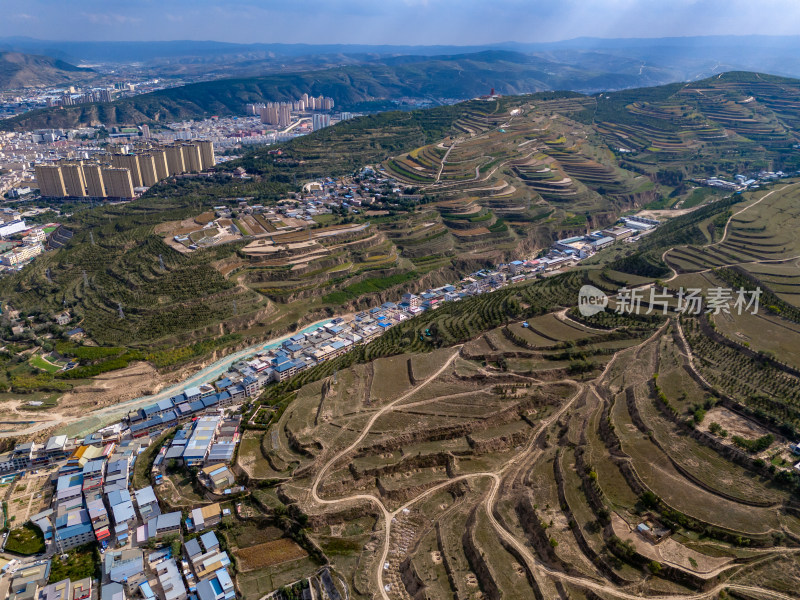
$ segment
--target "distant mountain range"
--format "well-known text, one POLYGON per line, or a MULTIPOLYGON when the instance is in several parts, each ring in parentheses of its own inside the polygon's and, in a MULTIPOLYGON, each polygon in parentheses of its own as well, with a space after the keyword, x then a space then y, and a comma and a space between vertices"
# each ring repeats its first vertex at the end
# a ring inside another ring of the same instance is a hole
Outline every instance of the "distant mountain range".
POLYGON ((80 68, 67 62, 49 56, 25 54, 17 52, 0 52, 0 90, 28 87, 50 86, 70 83, 81 80, 94 73, 92 69, 80 68))
POLYGON ((632 61, 644 69, 666 70, 674 75, 672 81, 700 79, 720 72, 734 70, 754 70, 788 76, 800 76, 800 36, 697 36, 670 38, 625 38, 619 39, 579 38, 557 42, 535 43, 508 42, 495 44, 462 46, 442 45, 418 46, 339 44, 242 44, 208 41, 126 42, 51 41, 22 37, 0 38, 0 51, 12 51, 50 56, 76 64, 89 63, 140 63, 163 67, 193 64, 223 64, 229 67, 240 62, 254 67, 260 61, 267 63, 292 62, 300 57, 327 57, 331 60, 348 61, 364 61, 403 55, 431 56, 458 55, 493 50, 511 50, 588 70, 599 63, 600 72, 612 71, 603 62, 610 58, 632 61))
POLYGON ((640 74, 638 64, 614 58, 615 73, 587 70, 508 50, 488 50, 478 53, 436 57, 414 56, 392 57, 379 62, 320 70, 276 74, 260 77, 216 80, 167 89, 103 104, 88 104, 62 108, 37 110, 0 122, 1 128, 72 127, 102 123, 109 126, 126 123, 159 122, 215 115, 241 115, 246 103, 299 98, 304 92, 332 97, 339 108, 359 108, 366 103, 409 96, 414 97, 465 99, 488 93, 491 88, 502 94, 518 94, 557 89, 587 92, 647 86, 671 77, 670 73, 652 69, 640 74))
MULTIPOLYGON (((505 43, 486 46, 438 46, 255 44, 191 41, 151 42, 57 42, 20 38, 0 38, 0 49, 53 56, 51 66, 19 71, 14 80, 16 85, 66 81, 77 68, 65 61, 83 65, 124 63, 152 76, 203 77, 206 81, 104 104, 84 105, 55 110, 39 110, 0 123, 0 128, 61 127, 101 123, 109 125, 241 114, 245 103, 295 98, 305 92, 334 97, 338 107, 361 109, 367 103, 397 99, 402 96, 465 99, 485 93, 492 87, 504 95, 550 90, 569 90, 587 93, 653 86, 680 81, 694 81, 728 71, 753 71, 800 78, 800 36, 712 36, 702 37, 642 39, 610 39, 584 38, 552 43, 505 43), (54 66, 66 65, 53 73, 54 66)), ((0 76, 0 89, 10 86, 0 76)))

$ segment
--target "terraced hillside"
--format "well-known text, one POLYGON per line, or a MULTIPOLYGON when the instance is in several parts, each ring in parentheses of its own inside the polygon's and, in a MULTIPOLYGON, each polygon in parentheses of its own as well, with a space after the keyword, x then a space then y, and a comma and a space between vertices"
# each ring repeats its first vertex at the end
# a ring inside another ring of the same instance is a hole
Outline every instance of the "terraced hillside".
POLYGON ((482 249, 509 250, 517 246, 541 246, 566 233, 604 225, 614 221, 621 210, 649 202, 658 196, 657 189, 648 177, 622 169, 609 151, 592 146, 587 140, 593 131, 562 115, 581 110, 589 101, 584 98, 544 98, 540 100, 522 97, 498 102, 471 103, 468 111, 453 123, 453 133, 439 142, 423 146, 401 155, 391 157, 383 163, 387 173, 437 199, 435 205, 441 214, 440 222, 452 238, 459 255, 480 255, 482 249))
MULTIPOLYGON (((253 486, 267 480, 277 482, 276 496, 308 514, 311 538, 325 554, 352 598, 680 598, 718 597, 786 599, 796 597, 792 582, 800 573, 800 478, 792 472, 785 436, 792 426, 779 427, 763 401, 756 402, 734 377, 748 356, 701 333, 709 327, 704 317, 616 315, 612 312, 585 319, 568 306, 583 277, 576 274, 509 290, 442 308, 425 323, 405 323, 394 337, 395 348, 408 353, 384 355, 385 339, 368 348, 356 363, 304 374, 301 379, 261 398, 265 407, 279 405, 266 432, 248 431, 248 451, 239 453, 239 467, 253 486), (463 330, 470 317, 487 313, 493 295, 512 319, 497 328, 490 320, 463 330), (423 353, 428 342, 415 340, 420 327, 435 327, 437 349, 423 353), (524 325, 513 316, 529 314, 524 325)), ((800 373, 761 374, 740 379, 790 409, 800 373)), ((609 273, 607 283, 625 275, 609 273)))
MULTIPOLYGON (((719 230, 712 222, 706 226, 707 235, 714 238, 715 242, 700 246, 682 246, 671 249, 664 257, 668 265, 680 273, 690 273, 731 266, 742 266, 758 273, 762 272, 758 265, 765 265, 767 279, 774 285, 778 285, 766 265, 796 267, 792 263, 800 257, 800 247, 795 232, 800 222, 800 212, 797 206, 800 190, 797 185, 790 185, 767 192, 760 193, 740 208, 736 208, 725 226, 719 230)), ((780 286, 780 292, 789 291, 780 286)))
MULTIPOLYGON (((533 154, 543 136, 552 137, 548 105, 576 96, 572 94, 545 94, 476 102, 411 113, 389 113, 358 119, 284 144, 281 155, 259 155, 257 150, 237 163, 256 176, 244 182, 221 179, 169 182, 155 187, 146 197, 124 206, 102 206, 80 211, 65 225, 75 233, 65 248, 43 257, 30 268, 1 282, 5 302, 43 316, 66 307, 78 316, 89 335, 99 343, 129 345, 148 349, 190 344, 219 334, 245 331, 249 335, 290 326, 322 315, 334 305, 350 308, 395 298, 406 289, 422 289, 454 281, 465 272, 549 245, 554 232, 586 228, 586 220, 574 220, 573 208, 583 214, 602 208, 598 223, 611 220, 623 202, 607 201, 589 187, 581 187, 580 201, 562 201, 557 213, 512 173, 510 164, 533 154), (212 206, 246 196, 267 204, 289 194, 295 182, 348 173, 398 150, 417 147, 421 148, 395 160, 412 161, 423 173, 426 165, 440 182, 417 188, 417 201, 372 214, 334 218, 325 226, 311 230, 269 231, 253 217, 243 217, 243 233, 254 239, 237 240, 186 254, 172 246, 172 232, 196 228, 190 221, 212 206)), ((585 157, 589 166, 585 176, 589 186, 600 175, 611 192, 613 178, 638 179, 585 157)), ((559 141, 558 152, 589 156, 587 144, 559 141)), ((570 125, 561 122, 551 128, 559 132, 570 125)), ((652 187, 648 179, 639 177, 639 184, 652 187)))
POLYGON ((586 124, 593 123, 606 143, 625 152, 625 162, 636 168, 650 170, 654 165, 679 167, 685 176, 700 176, 708 169, 711 173, 769 167, 776 169, 796 170, 798 165, 797 153, 791 150, 797 141, 798 105, 796 100, 800 84, 795 80, 755 73, 730 72, 709 79, 687 84, 675 84, 642 90, 633 90, 596 95, 596 104, 576 117, 586 124))
MULTIPOLYGON (((474 101, 422 111, 382 113, 352 120, 279 145, 280 155, 257 148, 219 169, 245 168, 254 179, 243 181, 217 177, 205 180, 165 182, 126 207, 102 206, 79 211, 66 224, 75 234, 64 248, 37 260, 33 266, 0 282, 3 300, 27 312, 46 315, 65 307, 75 312, 96 342, 151 348, 188 344, 229 332, 261 333, 285 329, 336 308, 351 309, 395 297, 404 291, 448 282, 488 264, 532 256, 555 239, 606 226, 625 211, 653 203, 660 206, 701 204, 716 196, 695 193, 686 185, 689 177, 768 166, 789 169, 799 155, 793 148, 797 81, 752 74, 726 74, 712 80, 592 96, 555 92, 474 101), (272 237, 227 244, 186 255, 162 245, 154 227, 201 214, 211 206, 247 196, 267 205, 288 196, 307 181, 332 176, 349 176, 367 164, 383 165, 384 173, 409 186, 409 197, 390 198, 379 211, 336 218, 325 227, 353 226, 353 232, 312 241, 270 232, 253 220, 251 232, 272 237)), ((673 249, 667 261, 684 271, 792 256, 791 226, 762 239, 758 223, 735 222, 706 264, 702 249, 673 249)), ((672 246, 718 242, 721 229, 711 220, 675 232, 672 246)), ((659 259, 666 246, 647 255, 645 275, 669 274, 659 259)), ((791 288, 778 285, 775 292, 792 301, 791 288)), ((790 214, 793 209, 765 203, 764 208, 790 214)), ((705 215, 703 206, 692 215, 705 215)))

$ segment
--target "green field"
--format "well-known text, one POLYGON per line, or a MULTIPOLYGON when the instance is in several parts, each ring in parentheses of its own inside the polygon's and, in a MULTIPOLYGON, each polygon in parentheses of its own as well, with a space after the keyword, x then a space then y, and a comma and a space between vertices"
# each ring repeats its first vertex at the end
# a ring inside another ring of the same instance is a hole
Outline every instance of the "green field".
POLYGON ((35 367, 45 371, 52 374, 61 371, 61 367, 45 360, 40 356, 38 355, 31 358, 29 362, 35 367))
POLYGON ((9 552, 28 556, 44 552, 45 548, 44 536, 39 528, 30 523, 26 523, 21 527, 13 529, 9 532, 5 548, 9 552))

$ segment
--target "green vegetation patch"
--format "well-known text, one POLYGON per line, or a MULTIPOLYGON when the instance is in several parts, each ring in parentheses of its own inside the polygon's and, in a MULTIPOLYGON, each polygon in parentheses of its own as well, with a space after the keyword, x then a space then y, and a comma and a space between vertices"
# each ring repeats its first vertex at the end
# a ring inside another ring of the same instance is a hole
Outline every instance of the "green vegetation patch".
POLYGON ((37 368, 45 371, 49 373, 53 374, 61 370, 61 367, 45 360, 42 356, 36 355, 29 360, 30 364, 37 368))
POLYGON ((9 552, 24 555, 32 555, 44 552, 45 548, 44 536, 41 530, 33 524, 28 522, 21 527, 14 529, 9 532, 5 548, 9 552))
POLYGON ((64 561, 59 555, 55 556, 51 561, 51 567, 49 579, 49 583, 55 583, 64 579, 70 579, 74 581, 87 577, 99 579, 101 574, 99 550, 97 544, 91 543, 71 550, 66 553, 67 557, 64 561))
POLYGON ((323 297, 323 301, 327 304, 342 304, 348 301, 359 298, 361 295, 380 292, 400 284, 417 279, 419 275, 415 270, 410 272, 397 274, 386 277, 378 277, 366 279, 360 282, 349 285, 341 290, 328 294, 323 297))

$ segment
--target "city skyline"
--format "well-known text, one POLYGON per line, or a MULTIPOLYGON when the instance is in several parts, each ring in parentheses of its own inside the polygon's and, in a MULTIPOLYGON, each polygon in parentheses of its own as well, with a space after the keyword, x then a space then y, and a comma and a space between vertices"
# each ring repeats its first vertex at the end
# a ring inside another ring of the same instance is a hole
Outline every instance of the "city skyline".
POLYGON ((279 2, 244 0, 222 4, 208 0, 176 0, 166 5, 148 0, 127 3, 80 0, 67 5, 49 0, 12 0, 3 4, 5 17, 0 24, 0 37, 23 36, 50 40, 123 41, 213 40, 222 42, 265 43, 397 44, 406 45, 446 44, 466 46, 514 41, 523 43, 560 41, 586 36, 605 38, 648 38, 705 35, 746 35, 750 34, 795 35, 800 33, 800 6, 788 0, 767 0, 756 5, 739 0, 677 0, 667 3, 650 0, 567 0, 556 4, 542 1, 506 0, 489 3, 478 0, 391 0, 381 3, 353 0, 279 2))

